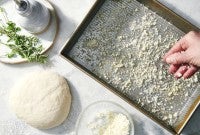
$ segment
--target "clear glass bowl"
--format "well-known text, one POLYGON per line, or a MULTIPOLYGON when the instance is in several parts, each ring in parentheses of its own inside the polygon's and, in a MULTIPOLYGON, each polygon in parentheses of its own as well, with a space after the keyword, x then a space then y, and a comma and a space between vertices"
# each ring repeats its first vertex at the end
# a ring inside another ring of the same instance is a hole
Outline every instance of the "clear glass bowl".
POLYGON ((99 101, 91 104, 87 107, 84 110, 80 115, 77 121, 76 126, 76 135, 93 135, 91 130, 88 126, 89 123, 94 120, 99 113, 104 112, 110 111, 111 112, 124 114, 126 116, 130 123, 130 130, 129 135, 134 135, 134 126, 133 121, 128 112, 120 105, 110 101, 99 101))

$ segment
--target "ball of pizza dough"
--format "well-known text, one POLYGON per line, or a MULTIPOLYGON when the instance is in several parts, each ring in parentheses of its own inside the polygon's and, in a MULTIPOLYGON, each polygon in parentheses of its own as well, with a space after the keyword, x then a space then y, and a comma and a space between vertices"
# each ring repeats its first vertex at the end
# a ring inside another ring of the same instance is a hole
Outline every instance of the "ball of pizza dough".
POLYGON ((36 72, 28 74, 15 84, 10 93, 9 100, 10 107, 12 111, 16 114, 16 116, 32 126, 41 129, 47 129, 60 125, 66 118, 67 117, 70 110, 71 102, 71 96, 69 87, 67 81, 63 77, 58 74, 54 72, 48 71, 39 71, 41 72, 36 72))

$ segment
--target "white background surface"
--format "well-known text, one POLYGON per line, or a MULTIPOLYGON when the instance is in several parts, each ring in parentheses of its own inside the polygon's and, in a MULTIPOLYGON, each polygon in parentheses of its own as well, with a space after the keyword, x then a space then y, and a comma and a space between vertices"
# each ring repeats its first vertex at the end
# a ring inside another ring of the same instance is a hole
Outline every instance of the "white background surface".
MULTIPOLYGON (((79 114, 86 106, 96 101, 103 100, 108 100, 113 101, 120 104, 128 110, 132 117, 134 121, 135 125, 135 135, 166 135, 170 134, 148 118, 140 113, 135 109, 115 95, 74 67, 69 63, 59 56, 59 52, 65 43, 70 37, 72 33, 80 23, 91 7, 95 0, 50 0, 56 9, 60 23, 58 35, 54 46, 49 52, 50 57, 49 58, 50 63, 44 65, 27 63, 15 65, 9 65, 0 63, 0 135, 36 135, 53 134, 70 135, 74 133, 75 129, 75 124, 79 114), (9 110, 7 102, 8 100, 9 92, 12 86, 19 78, 28 73, 36 70, 40 70, 49 69, 57 72, 64 76, 69 82, 71 88, 72 96, 73 94, 72 107, 69 116, 65 122, 60 126, 56 128, 49 130, 38 130, 33 128, 29 126, 17 119, 15 117, 9 110)), ((188 1, 184 0, 159 0, 162 1, 167 2, 169 7, 176 11, 183 16, 199 26, 200 26, 200 5, 198 0, 192 0, 188 1)), ((200 135, 200 108, 198 108, 194 116, 183 131, 183 134, 188 135, 200 135)))

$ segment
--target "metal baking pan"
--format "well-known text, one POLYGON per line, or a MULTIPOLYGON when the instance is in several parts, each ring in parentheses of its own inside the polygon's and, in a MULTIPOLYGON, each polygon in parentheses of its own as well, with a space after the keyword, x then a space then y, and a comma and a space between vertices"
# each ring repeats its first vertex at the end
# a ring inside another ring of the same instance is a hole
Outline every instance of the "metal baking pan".
POLYGON ((174 43, 186 33, 192 30, 198 31, 199 29, 182 18, 158 2, 153 0, 97 0, 85 18, 61 51, 61 56, 104 86, 119 96, 140 111, 169 131, 174 134, 180 134, 182 130, 195 110, 198 106, 200 101, 200 93, 196 84, 200 79, 196 76, 190 80, 185 81, 181 80, 173 80, 173 77, 167 74, 166 65, 161 62, 161 56, 170 48, 170 44, 174 43))

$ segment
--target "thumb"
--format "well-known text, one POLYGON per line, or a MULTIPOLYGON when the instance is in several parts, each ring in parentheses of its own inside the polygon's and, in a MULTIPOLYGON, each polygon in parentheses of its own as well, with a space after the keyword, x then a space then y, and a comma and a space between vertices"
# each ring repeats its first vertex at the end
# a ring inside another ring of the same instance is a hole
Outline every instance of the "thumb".
POLYGON ((179 53, 175 53, 170 55, 166 58, 166 62, 169 64, 178 64, 189 63, 189 58, 187 54, 185 53, 187 52, 177 52, 179 53))

